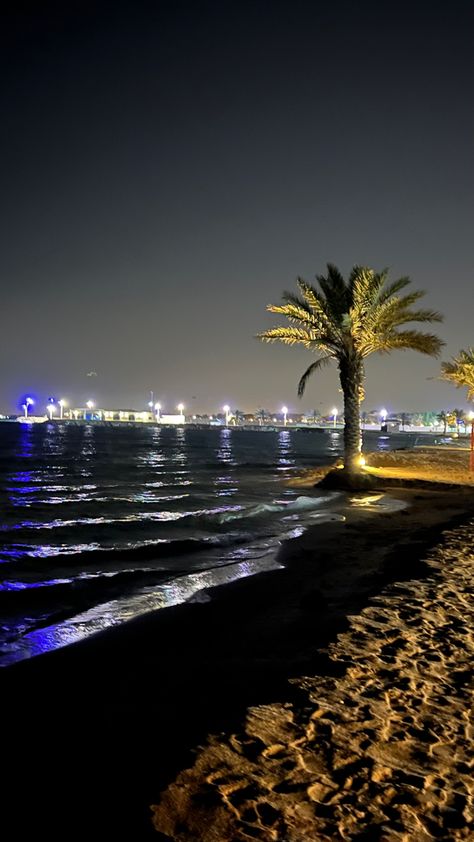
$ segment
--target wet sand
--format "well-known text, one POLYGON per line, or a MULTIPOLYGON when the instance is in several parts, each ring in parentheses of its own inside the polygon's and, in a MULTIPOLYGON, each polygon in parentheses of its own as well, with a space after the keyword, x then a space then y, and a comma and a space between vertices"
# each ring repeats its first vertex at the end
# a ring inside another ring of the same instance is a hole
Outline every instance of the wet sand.
MULTIPOLYGON (((319 525, 282 547, 283 569, 237 582, 211 594, 212 599, 170 608, 78 644, 3 670, 0 675, 3 711, 3 767, 8 771, 3 823, 14 821, 15 831, 8 839, 23 839, 32 832, 52 838, 165 839, 152 827, 150 805, 160 803, 160 795, 182 773, 180 789, 170 787, 154 820, 172 840, 278 839, 289 842, 311 839, 357 839, 355 827, 375 827, 368 807, 379 796, 387 802, 386 822, 392 835, 364 836, 369 839, 408 839, 395 802, 403 782, 390 776, 399 765, 409 777, 406 787, 432 774, 433 782, 418 788, 435 811, 443 804, 462 816, 452 781, 464 768, 450 766, 449 756, 463 764, 462 711, 463 668, 450 662, 442 649, 434 647, 434 630, 444 629, 439 640, 464 653, 466 628, 457 626, 461 589, 450 582, 472 539, 472 530, 454 539, 451 571, 443 560, 434 572, 427 555, 440 543, 443 528, 454 528, 474 515, 473 489, 449 488, 442 490, 391 489, 390 494, 410 504, 406 510, 383 514, 356 507, 345 523, 319 525), (420 696, 412 672, 423 659, 438 696, 420 696), (447 570, 443 606, 452 590, 453 607, 444 615, 434 612, 442 570, 447 570), (443 752, 416 732, 426 733, 449 734, 450 744, 443 752), (252 789, 256 777, 281 785, 273 803, 267 789, 252 789), (445 706, 446 726, 436 699, 452 694, 456 707, 445 706), (409 625, 427 630, 425 639, 408 635, 409 625), (210 734, 221 735, 195 758, 195 747, 208 745, 210 734), (319 755, 335 758, 323 773, 319 755), (456 688, 441 677, 456 671, 456 688), (421 699, 421 718, 413 719, 413 707, 421 699), (390 727, 393 738, 381 740, 379 731, 390 727), (353 805, 335 796, 349 790, 353 805), (432 722, 427 725, 430 706, 438 705, 432 722), (392 676, 377 680, 380 669, 392 676), (341 699, 357 700, 353 709, 341 699), (431 649, 442 661, 428 659, 431 649), (438 769, 439 756, 449 771, 438 769), (292 830, 291 815, 300 817, 292 830)), ((424 815, 425 807, 417 801, 406 808, 411 815, 424 815)))

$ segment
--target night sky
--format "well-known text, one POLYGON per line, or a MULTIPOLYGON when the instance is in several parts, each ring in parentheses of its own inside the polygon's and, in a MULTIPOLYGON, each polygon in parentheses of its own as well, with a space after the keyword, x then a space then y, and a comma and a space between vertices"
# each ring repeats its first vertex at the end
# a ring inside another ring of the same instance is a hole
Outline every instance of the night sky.
MULTIPOLYGON (((390 268, 392 277, 407 274, 428 293, 423 304, 446 314, 439 332, 447 343, 444 360, 473 342, 473 102, 474 8, 471 2, 354 2, 264 2, 119 2, 72 2, 12 3, 1 25, 2 207, 0 259, 2 274, 0 410, 13 412, 21 394, 63 397, 80 406, 90 397, 103 406, 144 406, 151 388, 168 412, 182 399, 189 412, 212 411, 226 403, 249 412, 259 407, 325 411, 342 404, 335 367, 313 379, 302 402, 296 398, 296 382, 311 358, 304 351, 260 344, 253 335, 279 320, 264 310, 301 276, 311 280, 331 260, 346 273, 354 263, 390 268)), ((436 409, 466 405, 464 393, 437 381, 439 362, 408 351, 368 361, 366 409, 436 409)))

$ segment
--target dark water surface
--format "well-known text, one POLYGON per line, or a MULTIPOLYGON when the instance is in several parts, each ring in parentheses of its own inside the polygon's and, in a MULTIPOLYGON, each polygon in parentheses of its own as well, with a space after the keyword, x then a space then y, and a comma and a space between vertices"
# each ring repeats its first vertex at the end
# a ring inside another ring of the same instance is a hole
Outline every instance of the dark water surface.
MULTIPOLYGON (((276 566, 275 556, 282 540, 299 535, 306 525, 344 516, 335 512, 339 494, 301 491, 286 486, 284 481, 303 468, 333 461, 342 451, 341 430, 284 430, 273 432, 232 429, 78 426, 56 424, 26 425, 0 423, 0 664, 5 664, 58 647, 142 613, 196 597, 203 589, 276 566)), ((409 434, 386 435, 368 434, 370 450, 410 446, 415 438, 409 434)))

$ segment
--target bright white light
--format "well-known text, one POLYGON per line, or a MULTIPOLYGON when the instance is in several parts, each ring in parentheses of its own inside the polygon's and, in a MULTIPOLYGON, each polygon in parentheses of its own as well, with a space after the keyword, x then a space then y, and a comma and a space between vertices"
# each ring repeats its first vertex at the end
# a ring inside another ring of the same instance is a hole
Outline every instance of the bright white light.
POLYGON ((94 406, 94 402, 90 400, 86 403, 88 409, 92 409, 94 406))
POLYGON ((474 420, 474 411, 470 411, 468 417, 470 421, 474 420))
POLYGON ((61 399, 58 401, 58 405, 61 407, 67 406, 67 401, 63 400, 65 399, 61 399))
POLYGON ((148 405, 152 410, 153 406, 153 401, 149 401, 148 404, 148 405))
POLYGON ((281 411, 285 416, 288 412, 288 408, 285 406, 283 406, 281 410, 281 411))
POLYGON ((161 410, 161 404, 157 402, 154 407, 157 412, 161 410))
POLYGON ((180 412, 182 415, 184 408, 184 404, 181 403, 177 405, 177 408, 180 412))
POLYGON ((380 416, 384 422, 386 420, 388 413, 386 409, 384 407, 380 412, 380 416))
POLYGON ((49 403, 47 406, 47 410, 49 415, 50 420, 51 420, 56 408, 54 404, 49 403))
POLYGON ((24 417, 27 418, 28 414, 28 407, 34 404, 34 400, 30 397, 25 397, 25 402, 22 406, 22 407, 24 411, 24 417))
POLYGON ((223 406, 223 411, 227 414, 229 413, 230 409, 229 404, 228 406, 227 404, 223 406))

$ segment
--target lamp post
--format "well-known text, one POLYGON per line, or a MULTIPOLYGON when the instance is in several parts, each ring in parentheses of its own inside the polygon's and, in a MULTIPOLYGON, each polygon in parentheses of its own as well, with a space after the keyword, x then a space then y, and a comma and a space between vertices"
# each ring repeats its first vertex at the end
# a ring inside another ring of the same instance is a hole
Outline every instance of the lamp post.
POLYGON ((154 407, 156 414, 156 421, 160 423, 160 419, 161 405, 158 401, 157 403, 155 403, 154 407))
POLYGON ((52 421, 53 415, 56 409, 55 404, 50 402, 47 406, 47 411, 49 415, 49 420, 52 421))
POLYGON ((184 411, 184 404, 180 403, 181 404, 178 404, 177 408, 180 413, 181 417, 181 423, 185 423, 185 417, 183 413, 184 411))
POLYGON ((63 417, 63 411, 66 404, 66 401, 62 399, 61 398, 58 402, 58 403, 60 410, 60 418, 62 421, 63 417))
POLYGON ((288 408, 285 406, 283 406, 281 410, 283 415, 283 421, 285 428, 287 424, 287 420, 288 408))
POLYGON ((336 428, 337 422, 338 410, 337 408, 333 408, 332 412, 333 416, 333 427, 336 428))
POLYGON ((227 428, 229 424, 230 414, 230 408, 227 404, 223 406, 223 410, 225 414, 225 424, 227 428))
POLYGON ((29 407, 33 405, 34 403, 33 399, 30 397, 26 397, 25 402, 22 406, 24 410, 24 414, 25 420, 28 416, 28 411, 29 407))

